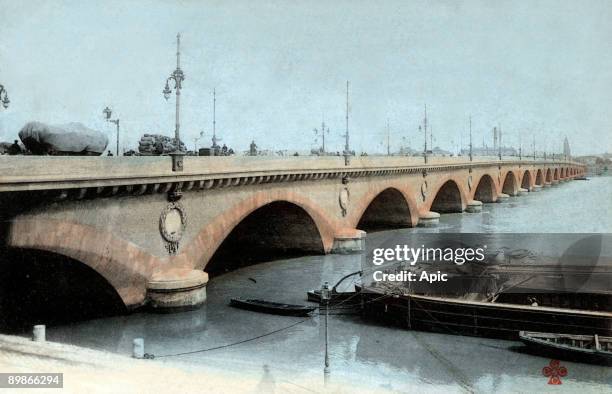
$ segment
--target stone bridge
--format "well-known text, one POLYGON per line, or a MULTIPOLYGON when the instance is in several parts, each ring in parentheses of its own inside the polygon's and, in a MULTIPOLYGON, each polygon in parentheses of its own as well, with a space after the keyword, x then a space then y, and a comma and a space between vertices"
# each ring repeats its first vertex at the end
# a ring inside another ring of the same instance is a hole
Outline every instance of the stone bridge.
POLYGON ((102 277, 109 284, 126 307, 132 308, 148 304, 155 308, 194 306, 204 302, 208 273, 222 272, 232 264, 245 264, 250 256, 266 256, 274 252, 318 253, 350 252, 363 248, 365 229, 436 225, 441 214, 449 212, 479 212, 483 203, 495 203, 584 175, 585 167, 577 162, 483 158, 430 158, 425 165, 422 158, 394 157, 354 157, 346 167, 342 157, 301 157, 279 158, 237 157, 184 157, 184 171, 172 172, 171 157, 65 157, 1 156, 0 161, 0 206, 2 253, 8 256, 11 251, 40 252, 45 256, 61 256, 76 264, 84 264, 102 277))

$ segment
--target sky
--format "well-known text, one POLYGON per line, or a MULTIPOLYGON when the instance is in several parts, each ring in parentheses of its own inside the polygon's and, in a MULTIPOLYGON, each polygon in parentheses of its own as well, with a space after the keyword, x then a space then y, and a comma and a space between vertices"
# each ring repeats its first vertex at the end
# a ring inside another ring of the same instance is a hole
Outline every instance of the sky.
POLYGON ((198 146, 210 145, 212 130, 212 90, 217 90, 217 131, 223 142, 237 150, 246 150, 253 139, 260 148, 307 150, 316 146, 314 130, 324 119, 330 130, 325 143, 331 151, 342 151, 345 128, 346 80, 350 81, 350 147, 358 151, 385 152, 388 119, 392 151, 404 144, 421 150, 424 136, 418 130, 426 103, 435 145, 450 150, 468 146, 470 115, 474 145, 492 144, 492 127, 502 125, 504 145, 522 146, 524 152, 531 151, 534 138, 537 150, 561 151, 563 138, 567 135, 573 154, 612 152, 612 0, 460 1, 320 1, 98 0, 63 1, 0 0, 0 84, 4 85, 11 101, 8 110, 0 109, 0 140, 12 141, 25 123, 34 120, 55 124, 78 122, 107 134, 114 148, 115 125, 105 122, 102 111, 108 105, 121 123, 121 147, 135 148, 142 133, 174 134, 175 97, 165 100, 162 93, 165 81, 176 66, 176 33, 181 32, 181 67, 186 75, 181 96, 181 138, 192 148, 201 130, 205 133, 198 146))

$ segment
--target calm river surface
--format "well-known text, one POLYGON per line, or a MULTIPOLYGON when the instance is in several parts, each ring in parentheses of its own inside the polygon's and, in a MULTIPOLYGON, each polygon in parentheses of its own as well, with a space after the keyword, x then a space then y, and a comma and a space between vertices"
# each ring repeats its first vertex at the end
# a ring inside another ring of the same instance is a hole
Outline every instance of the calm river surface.
MULTIPOLYGON (((144 337, 147 351, 159 356, 215 347, 251 338, 302 322, 277 333, 237 345, 188 355, 158 359, 150 362, 180 361, 187 368, 194 365, 206 365, 234 370, 256 371, 273 386, 274 379, 310 379, 315 383, 323 380, 324 340, 323 319, 318 316, 308 319, 274 316, 235 309, 228 306, 229 298, 238 296, 282 300, 292 303, 304 303, 307 290, 318 288, 326 281, 334 284, 342 275, 361 269, 361 257, 352 254, 303 257, 258 264, 216 277, 208 284, 208 304, 200 310, 175 314, 138 313, 47 328, 48 340, 67 343, 129 355, 133 338, 144 337)), ((550 386, 541 371, 551 360, 521 353, 517 342, 410 331, 363 322, 359 316, 331 315, 329 320, 331 380, 338 379, 375 390, 405 392, 539 392, 555 391, 610 392, 612 385, 612 368, 565 362, 568 372, 561 386, 550 386)), ((416 232, 527 233, 582 233, 595 232, 612 233, 612 178, 594 178, 588 181, 574 181, 522 197, 511 198, 507 203, 485 205, 482 214, 451 214, 442 216, 440 226, 435 229, 404 229, 368 234, 368 240, 376 244, 387 238, 416 232)))

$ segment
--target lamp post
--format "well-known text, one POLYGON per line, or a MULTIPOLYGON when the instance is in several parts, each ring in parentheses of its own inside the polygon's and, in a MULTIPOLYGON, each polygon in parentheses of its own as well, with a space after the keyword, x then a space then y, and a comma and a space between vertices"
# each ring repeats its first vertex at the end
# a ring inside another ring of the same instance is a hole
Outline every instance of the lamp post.
POLYGON ((346 86, 346 132, 344 136, 345 138, 345 143, 344 156, 345 166, 348 166, 350 163, 350 157, 349 134, 349 82, 347 79, 346 86))
POLYGON ((330 132, 329 127, 326 128, 324 121, 322 121, 321 128, 321 130, 320 130, 316 128, 314 129, 315 135, 318 135, 320 133, 322 137, 322 143, 321 152, 324 156, 325 154, 325 134, 330 132))
POLYGON ((197 144, 199 140, 203 137, 204 133, 203 129, 199 134, 199 136, 195 138, 194 139, 194 153, 196 156, 199 155, 198 152, 197 144))
POLYGON ((119 156, 119 149, 120 121, 117 117, 117 119, 111 119, 112 111, 108 106, 103 110, 103 111, 106 121, 113 123, 116 125, 116 155, 119 156))
POLYGON ((8 97, 7 91, 3 85, 1 83, 0 86, 0 101, 2 102, 2 106, 6 109, 8 108, 10 101, 8 97))
POLYGON ((163 92, 164 98, 168 100, 173 89, 175 90, 176 98, 175 129, 175 144, 176 152, 180 152, 180 98, 182 86, 182 83, 185 78, 184 74, 180 67, 180 32, 177 36, 177 48, 176 57, 177 63, 176 68, 167 79, 163 92), (174 85, 171 89, 169 82, 174 81, 174 85))
POLYGON ((471 115, 469 118, 469 142, 470 140, 469 147, 469 157, 470 161, 473 161, 473 154, 472 147, 473 149, 472 140, 472 126, 471 115))
POLYGON ((498 142, 499 146, 498 147, 499 151, 498 151, 500 162, 502 159, 502 132, 501 125, 499 125, 498 128, 498 142))
POLYGON ((325 361, 324 372, 325 376, 329 375, 330 371, 329 357, 328 352, 328 321, 329 301, 331 297, 329 286, 328 282, 325 282, 322 287, 321 292, 321 299, 325 306, 325 361))
POLYGON ((423 127, 422 129, 419 125, 419 131, 423 130, 424 136, 424 152, 423 150, 424 162, 426 163, 428 162, 427 153, 427 120, 426 103, 424 109, 424 114, 423 127))

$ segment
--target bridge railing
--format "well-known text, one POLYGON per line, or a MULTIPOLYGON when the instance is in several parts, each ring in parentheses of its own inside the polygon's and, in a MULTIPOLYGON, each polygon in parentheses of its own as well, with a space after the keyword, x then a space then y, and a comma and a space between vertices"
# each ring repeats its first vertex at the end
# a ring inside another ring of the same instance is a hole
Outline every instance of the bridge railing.
MULTIPOLYGON (((37 190, 53 188, 71 188, 104 186, 137 183, 153 183, 216 177, 281 175, 301 173, 372 171, 393 169, 447 167, 462 167, 491 165, 534 164, 533 159, 524 159, 519 161, 517 157, 505 157, 500 160, 494 157, 474 157, 472 162, 466 157, 445 157, 435 156, 429 157, 426 165, 421 157, 395 156, 352 156, 349 166, 345 166, 343 157, 333 156, 307 156, 289 157, 243 156, 203 157, 185 156, 184 161, 184 171, 173 173, 170 156, 126 156, 122 157, 58 156, 0 156, 0 191, 25 190, 37 190)), ((537 165, 567 165, 584 167, 581 163, 536 159, 537 165)))

